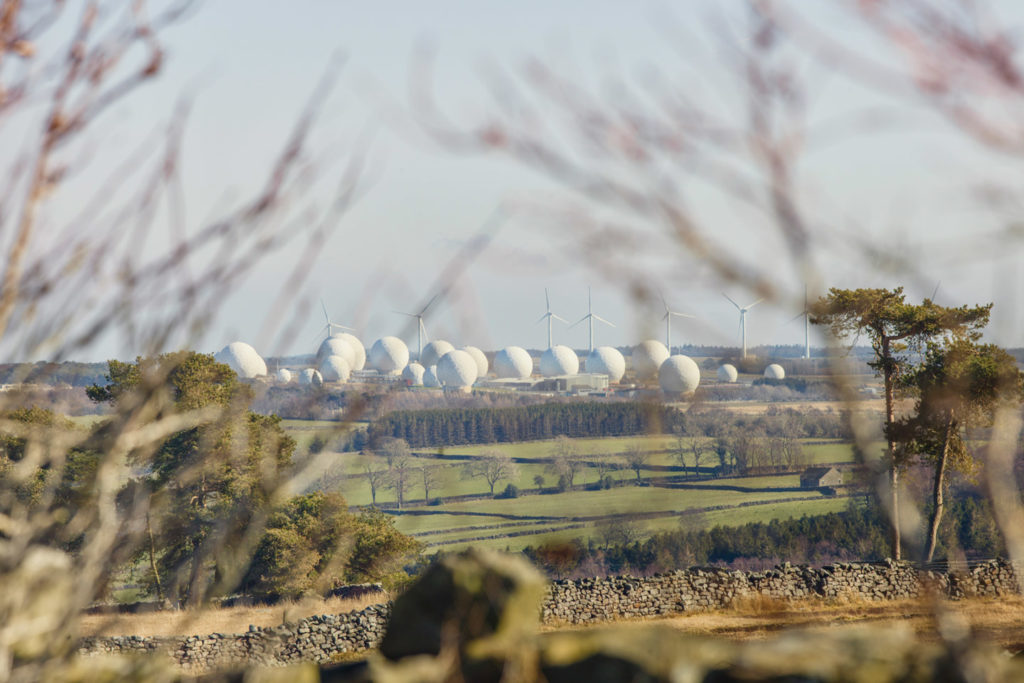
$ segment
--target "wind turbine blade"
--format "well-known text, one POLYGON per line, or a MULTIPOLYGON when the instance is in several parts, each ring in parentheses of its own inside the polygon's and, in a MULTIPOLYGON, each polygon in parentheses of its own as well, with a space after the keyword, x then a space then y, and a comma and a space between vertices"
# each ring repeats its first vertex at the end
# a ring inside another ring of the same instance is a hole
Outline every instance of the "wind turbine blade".
POLYGON ((749 310, 760 303, 764 301, 764 300, 765 299, 761 298, 745 307, 748 311, 749 310))
POLYGON ((739 310, 742 310, 740 306, 733 300, 727 295, 723 292, 723 296, 739 310))
POLYGON ((806 315, 806 311, 798 314, 792 318, 788 320, 786 324, 789 324, 797 320, 805 315, 806 315))
POLYGON ((670 311, 667 315, 671 315, 682 318, 687 318, 691 319, 696 318, 696 316, 689 314, 682 313, 678 312, 670 311))
POLYGON ((930 300, 934 303, 937 293, 941 284, 941 280, 937 282, 937 283, 930 298, 930 300))
POLYGON ((550 316, 553 317, 557 317, 550 313, 546 313, 539 318, 535 324, 538 324, 542 322, 550 316))
POLYGON ((593 315, 594 319, 613 327, 615 327, 615 325, 609 321, 600 317, 601 316, 593 315))
POLYGON ((551 313, 552 314, 548 314, 554 319, 562 322, 568 324, 569 321, 555 314, 551 313))
POLYGON ((403 315, 408 317, 412 317, 416 318, 420 317, 416 314, 413 314, 394 310, 392 312, 396 314, 403 315))
POLYGON ((330 325, 330 320, 326 307, 324 300, 321 297, 321 303, 324 315, 325 315, 325 319, 328 325, 330 325))
POLYGON ((569 327, 571 328, 587 320, 590 316, 589 314, 585 316, 576 322, 571 324, 569 327))
POLYGON ((422 332, 423 339, 429 342, 429 336, 426 329, 425 325, 423 322, 423 318, 422 314, 417 317, 419 322, 419 326, 422 332))
POLYGON ((663 321, 667 319, 671 314, 671 312, 666 308, 666 313, 659 319, 663 321))
POLYGON ((439 293, 434 295, 427 303, 420 312, 419 314, 421 317, 440 295, 439 293))
POLYGON ((550 312, 550 303, 549 296, 547 288, 544 289, 546 303, 546 307, 548 312, 550 312))
POLYGON ((667 304, 667 302, 660 288, 659 287, 658 293, 659 291, 659 296, 667 313, 670 310, 667 304))

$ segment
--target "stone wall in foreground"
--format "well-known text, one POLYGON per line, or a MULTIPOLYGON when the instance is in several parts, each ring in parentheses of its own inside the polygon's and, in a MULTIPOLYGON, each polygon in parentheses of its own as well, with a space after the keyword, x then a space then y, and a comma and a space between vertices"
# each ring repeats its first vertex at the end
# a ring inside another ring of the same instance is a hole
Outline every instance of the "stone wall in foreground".
MULTIPOLYGON (((624 618, 657 616, 721 608, 755 597, 797 601, 812 598, 874 600, 899 600, 933 592, 957 600, 965 597, 1015 595, 1021 593, 1014 569, 1009 563, 995 560, 963 572, 920 571, 909 564, 889 561, 877 564, 837 564, 819 568, 784 565, 768 571, 744 572, 713 568, 679 570, 646 578, 618 577, 553 581, 542 608, 542 621, 580 624, 624 618)), ((294 623, 232 635, 216 634, 178 638, 109 637, 84 639, 81 650, 88 653, 132 653, 164 651, 186 670, 199 671, 235 664, 281 665, 299 661, 330 662, 342 654, 374 648, 382 638, 390 612, 390 605, 376 605, 351 613, 311 617, 294 623)))

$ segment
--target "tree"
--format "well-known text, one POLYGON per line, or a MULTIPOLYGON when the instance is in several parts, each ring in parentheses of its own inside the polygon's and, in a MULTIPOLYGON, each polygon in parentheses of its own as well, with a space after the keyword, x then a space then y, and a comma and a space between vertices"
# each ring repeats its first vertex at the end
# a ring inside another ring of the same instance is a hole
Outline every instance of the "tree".
POLYGON ((552 457, 547 469, 563 479, 567 488, 571 489, 574 485, 575 477, 585 465, 575 445, 572 440, 564 436, 558 436, 553 447, 552 457))
POLYGON ((423 465, 420 472, 421 480, 424 490, 424 501, 429 503, 431 490, 441 485, 443 469, 441 466, 435 466, 423 465))
POLYGON ((614 456, 600 454, 593 457, 594 466, 597 471, 599 481, 604 482, 606 477, 621 469, 623 465, 622 461, 614 456))
POLYGON ((500 451, 493 450, 487 452, 481 457, 475 459, 466 465, 464 470, 467 477, 481 478, 485 480, 489 487, 489 492, 493 497, 496 484, 502 480, 514 480, 519 478, 519 471, 517 465, 506 455, 500 451))
POLYGON ((902 287, 893 290, 879 289, 832 289, 811 306, 811 322, 828 328, 833 336, 840 339, 868 335, 874 352, 874 360, 869 364, 882 376, 885 404, 884 428, 887 445, 887 463, 889 498, 886 504, 891 520, 891 542, 893 558, 901 558, 901 538, 899 504, 899 477, 906 464, 897 451, 894 431, 895 419, 894 392, 899 378, 911 368, 911 358, 900 354, 907 350, 921 351, 929 341, 948 336, 975 340, 988 321, 991 305, 953 308, 938 306, 928 299, 917 305, 906 303, 902 287))
POLYGON ((388 469, 382 464, 378 463, 369 458, 363 465, 363 471, 371 492, 371 504, 376 506, 376 499, 377 491, 385 486, 388 480, 388 469))
POLYGON ((944 344, 930 343, 923 363, 903 378, 903 384, 916 394, 915 413, 897 422, 894 432, 905 455, 917 455, 926 459, 935 470, 932 492, 932 505, 923 557, 929 562, 933 559, 945 503, 948 470, 970 473, 974 466, 974 460, 964 435, 965 428, 990 425, 998 404, 1020 400, 1024 384, 1014 358, 997 346, 977 344, 967 339, 955 339, 944 344))
MULTIPOLYGON (((402 509, 407 491, 412 487, 415 467, 411 455, 402 455, 399 450, 389 461, 388 477, 386 485, 395 491, 397 508, 402 509)), ((404 451, 408 452, 407 446, 404 451)))
POLYGON ((150 470, 134 492, 149 497, 157 513, 147 518, 160 558, 153 565, 156 584, 161 585, 160 575, 167 577, 168 594, 194 603, 202 600, 210 589, 235 573, 238 560, 224 550, 243 536, 246 527, 269 502, 279 476, 290 463, 296 444, 282 429, 280 418, 252 413, 243 408, 250 395, 229 367, 215 361, 211 355, 182 351, 153 358, 138 358, 134 364, 110 362, 107 386, 91 388, 92 400, 111 402, 129 410, 145 388, 165 396, 158 416, 210 408, 220 409, 198 426, 175 432, 151 450, 135 450, 130 457, 138 467, 150 470))
POLYGON ((396 438, 386 438, 377 450, 380 455, 384 457, 387 462, 389 468, 393 467, 395 461, 401 459, 408 459, 412 454, 408 444, 404 439, 396 438))
POLYGON ((713 452, 713 446, 710 439, 703 437, 692 437, 689 441, 689 449, 693 457, 693 472, 695 478, 699 478, 701 463, 705 455, 707 455, 713 452))
POLYGON ((650 454, 644 451, 638 446, 634 444, 628 447, 625 452, 624 458, 627 468, 633 471, 636 479, 636 483, 641 483, 642 470, 646 468, 650 458, 650 454))

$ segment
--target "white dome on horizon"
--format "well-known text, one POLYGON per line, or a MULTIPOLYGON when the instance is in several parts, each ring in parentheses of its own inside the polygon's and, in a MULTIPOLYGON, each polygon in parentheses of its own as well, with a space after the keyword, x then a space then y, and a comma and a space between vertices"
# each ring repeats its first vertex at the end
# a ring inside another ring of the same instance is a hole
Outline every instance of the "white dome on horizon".
POLYGON ((411 386, 423 386, 424 380, 425 368, 420 364, 416 362, 411 362, 402 370, 402 378, 410 383, 411 386))
POLYGON ((240 341, 236 341, 229 344, 214 355, 214 359, 218 362, 226 364, 232 368, 239 378, 250 379, 268 374, 266 363, 251 345, 240 341))
POLYGON ((638 379, 649 380, 656 378, 661 365, 670 355, 670 351, 659 341, 650 339, 642 342, 633 348, 632 355, 632 368, 638 379))
POLYGON ((397 374, 409 364, 409 353, 408 348, 402 340, 393 336, 387 336, 376 340, 370 350, 368 356, 368 363, 371 368, 382 374, 391 375, 397 374))
POLYGON ((299 384, 307 386, 321 386, 323 382, 322 375, 317 370, 310 368, 306 368, 301 371, 299 375, 299 384))
POLYGON ((611 384, 618 383, 622 378, 625 372, 625 360, 621 352, 611 346, 602 346, 594 349, 587 357, 585 364, 586 372, 590 373, 607 375, 611 384))
POLYGON ((508 346, 499 351, 496 355, 494 361, 494 370, 497 378, 525 379, 533 374, 533 360, 529 353, 523 348, 518 346, 508 346))
POLYGON ((425 345, 423 348, 421 356, 418 360, 423 367, 429 367, 433 365, 437 365, 441 357, 450 351, 454 350, 454 346, 449 342, 444 340, 434 340, 425 345))
POLYGON ((276 380, 281 383, 288 383, 292 382, 294 378, 293 373, 289 369, 285 368, 280 368, 276 373, 276 380))
POLYGON ((442 356, 437 365, 437 375, 443 386, 452 388, 469 389, 477 379, 477 365, 472 355, 465 351, 459 350, 452 350, 442 356))
POLYGON ((734 365, 726 363, 720 366, 717 371, 717 377, 720 382, 727 383, 735 383, 738 378, 738 371, 734 365))
POLYGON ((540 370, 542 375, 546 377, 569 375, 576 375, 579 370, 579 356, 570 348, 563 345, 556 345, 543 352, 540 361, 540 370))
POLYGON ((335 335, 327 338, 322 342, 318 348, 316 355, 316 364, 319 365, 328 357, 333 355, 338 356, 344 359, 350 368, 354 365, 356 354, 354 349, 349 341, 339 335, 335 335))
POLYGON ((366 360, 367 356, 365 347, 360 339, 354 335, 349 333, 340 333, 333 336, 348 342, 354 353, 354 357, 352 363, 350 363, 352 371, 359 371, 363 370, 366 364, 366 360))
POLYGON ((476 363, 477 367, 477 379, 481 379, 487 376, 489 368, 487 357, 482 350, 476 347, 467 345, 461 349, 471 355, 476 363))
POLYGON ((780 364, 769 364, 764 371, 763 376, 768 379, 781 380, 785 378, 785 370, 780 364))
POLYGON ((346 359, 338 355, 330 355, 323 360, 319 367, 319 371, 324 381, 331 382, 347 382, 351 373, 351 368, 346 359))
POLYGON ((700 378, 700 370, 695 361, 684 355, 674 355, 667 358, 659 369, 659 384, 665 393, 674 395, 692 393, 699 386, 700 378))

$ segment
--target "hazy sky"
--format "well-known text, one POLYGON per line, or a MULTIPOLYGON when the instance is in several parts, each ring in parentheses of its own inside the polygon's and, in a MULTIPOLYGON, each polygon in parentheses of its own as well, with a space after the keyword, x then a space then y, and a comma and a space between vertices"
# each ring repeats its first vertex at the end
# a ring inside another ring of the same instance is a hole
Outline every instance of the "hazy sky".
MULTIPOLYGON (((189 225, 197 226, 225 200, 254 189, 333 54, 348 58, 314 135, 323 155, 369 140, 370 171, 364 197, 344 218, 309 269, 309 280, 294 302, 312 306, 307 324, 285 348, 271 348, 265 336, 267 307, 300 252, 288 248, 260 265, 228 304, 202 344, 210 352, 237 338, 249 342, 264 354, 309 352, 317 348, 321 296, 336 322, 357 326, 367 346, 379 335, 403 333, 414 344, 413 328, 392 310, 412 310, 430 294, 429 287, 455 251, 503 201, 553 195, 557 185, 498 156, 449 154, 410 126, 408 87, 417 45, 427 41, 438 51, 434 70, 438 100, 457 121, 471 123, 496 106, 486 86, 489 64, 515 72, 532 56, 586 83, 600 83, 607 74, 641 75, 655 68, 719 100, 718 108, 742 122, 743 114, 718 35, 744 15, 718 2, 665 3, 582 2, 397 2, 223 0, 209 3, 165 36, 169 49, 166 75, 111 116, 117 130, 110 153, 126 150, 168 118, 182 92, 195 95, 183 154, 189 225), (685 29, 677 35, 662 30, 668 14, 685 29)), ((973 189, 992 178, 1012 183, 1022 165, 976 152, 925 111, 892 103, 836 76, 814 75, 809 120, 822 123, 865 108, 884 107, 899 121, 897 127, 870 135, 848 135, 814 150, 801 167, 800 185, 815 216, 826 218, 815 229, 856 234, 898 251, 921 241, 962 240, 1000 226, 999 218, 972 204, 973 189)), ((466 271, 463 286, 473 295, 439 305, 426 320, 432 336, 493 349, 510 343, 539 348, 544 345, 544 287, 550 290, 554 311, 574 322, 585 314, 588 284, 593 286, 595 311, 618 325, 597 330, 598 344, 624 345, 651 336, 663 338, 663 327, 650 312, 634 310, 627 294, 560 247, 567 239, 556 225, 521 219, 505 227, 489 250, 466 271)), ((940 304, 995 300, 993 338, 1006 345, 1024 345, 1024 327, 1016 315, 1020 250, 1008 247, 963 260, 956 249, 921 265, 922 278, 909 283, 874 271, 848 255, 838 239, 822 260, 828 283, 841 286, 906 286, 913 298, 924 296, 941 279, 940 304)), ((737 313, 721 295, 722 285, 691 264, 652 263, 650 267, 674 308, 699 317, 674 323, 674 343, 738 344, 737 313)), ((686 187, 686 200, 741 263, 778 264, 779 284, 795 292, 801 288, 777 240, 751 211, 696 183, 686 187)), ((764 305, 749 314, 747 343, 802 343, 803 325, 789 321, 800 309, 764 305)), ((556 341, 585 348, 585 324, 569 330, 556 328, 556 341)), ((108 339, 89 354, 92 360, 135 353, 108 339)), ((630 245, 608 243, 608 253, 624 260, 640 258, 630 245)), ((839 33, 835 16, 814 5, 813 19, 839 33)), ((875 46, 851 31, 851 43, 874 55, 875 46)), ((757 297, 734 286, 726 291, 743 304, 757 297)))

